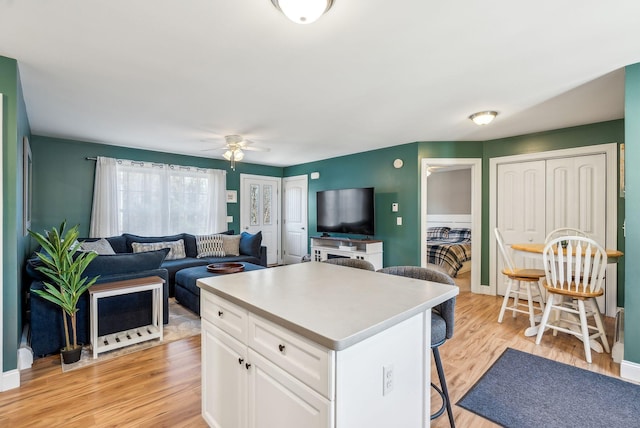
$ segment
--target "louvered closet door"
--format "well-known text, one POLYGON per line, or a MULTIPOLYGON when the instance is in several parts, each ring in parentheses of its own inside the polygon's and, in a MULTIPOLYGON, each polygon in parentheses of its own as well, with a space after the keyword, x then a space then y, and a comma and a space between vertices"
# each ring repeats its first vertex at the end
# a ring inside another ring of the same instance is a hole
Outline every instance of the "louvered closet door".
MULTIPOLYGON (((497 227, 501 230, 506 246, 513 243, 534 242, 543 242, 546 236, 545 221, 545 160, 498 165, 497 194, 497 227)), ((496 257, 497 263, 497 291, 499 295, 504 295, 506 288, 504 275, 500 274, 503 268, 501 257, 496 257)), ((534 267, 535 261, 529 258, 515 257, 515 262, 518 267, 534 267)))

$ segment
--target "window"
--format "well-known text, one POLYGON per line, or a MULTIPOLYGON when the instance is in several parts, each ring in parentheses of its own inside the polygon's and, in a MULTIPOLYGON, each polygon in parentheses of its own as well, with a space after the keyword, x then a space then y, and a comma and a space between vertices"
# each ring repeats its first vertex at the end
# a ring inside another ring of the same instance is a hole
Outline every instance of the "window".
POLYGON ((191 167, 106 158, 99 157, 97 161, 94 201, 92 214, 91 237, 115 236, 125 232, 149 236, 159 236, 185 232, 195 234, 202 234, 218 232, 226 229, 226 171, 191 167))

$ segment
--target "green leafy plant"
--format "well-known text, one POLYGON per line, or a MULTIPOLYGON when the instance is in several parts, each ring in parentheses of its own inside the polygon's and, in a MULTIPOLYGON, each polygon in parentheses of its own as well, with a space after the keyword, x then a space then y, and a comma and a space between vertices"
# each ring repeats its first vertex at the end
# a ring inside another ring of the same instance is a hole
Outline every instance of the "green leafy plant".
POLYGON ((66 346, 62 351, 68 351, 78 348, 76 322, 77 305, 81 296, 97 280, 99 276, 89 279, 82 275, 88 265, 98 254, 93 252, 80 252, 76 253, 75 249, 78 244, 78 225, 74 226, 65 233, 66 221, 63 221, 58 230, 54 227, 51 231, 45 231, 45 235, 29 230, 29 234, 38 242, 43 251, 36 253, 43 265, 36 268, 50 280, 44 282, 44 290, 33 290, 36 294, 60 307, 63 315, 66 346), (71 324, 71 331, 69 327, 69 320, 71 324))

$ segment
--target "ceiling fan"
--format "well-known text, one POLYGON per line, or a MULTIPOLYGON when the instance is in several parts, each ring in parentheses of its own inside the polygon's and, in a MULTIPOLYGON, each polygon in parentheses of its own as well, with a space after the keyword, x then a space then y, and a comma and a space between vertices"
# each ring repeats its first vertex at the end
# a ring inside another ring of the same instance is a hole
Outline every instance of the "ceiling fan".
POLYGON ((223 157, 231 162, 231 169, 235 171, 235 161, 241 161, 244 157, 244 150, 251 151, 260 151, 267 152, 271 150, 265 147, 253 146, 253 142, 245 139, 239 135, 226 135, 225 138, 226 145, 212 149, 206 149, 209 150, 216 150, 220 149, 225 150, 223 157))

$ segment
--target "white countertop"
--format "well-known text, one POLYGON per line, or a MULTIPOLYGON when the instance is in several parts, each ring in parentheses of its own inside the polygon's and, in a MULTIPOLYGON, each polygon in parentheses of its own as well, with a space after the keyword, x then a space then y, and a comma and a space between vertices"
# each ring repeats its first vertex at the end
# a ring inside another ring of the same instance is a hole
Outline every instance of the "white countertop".
POLYGON ((196 282, 200 288, 213 293, 273 322, 293 331, 329 349, 342 350, 457 295, 459 287, 317 262, 310 262, 200 279, 196 282))

